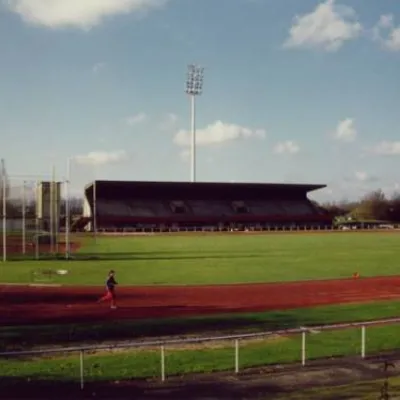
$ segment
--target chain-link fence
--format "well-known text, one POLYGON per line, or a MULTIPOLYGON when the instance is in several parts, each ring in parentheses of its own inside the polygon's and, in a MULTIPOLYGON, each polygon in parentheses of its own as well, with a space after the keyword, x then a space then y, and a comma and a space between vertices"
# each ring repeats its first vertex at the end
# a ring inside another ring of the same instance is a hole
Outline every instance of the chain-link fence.
POLYGON ((63 226, 65 222, 65 206, 62 200, 62 192, 63 182, 57 182, 55 177, 27 176, 13 176, 6 171, 5 161, 1 162, 0 177, 1 239, 0 250, 3 261, 19 259, 33 259, 54 258, 62 256, 65 252, 65 236, 63 226))

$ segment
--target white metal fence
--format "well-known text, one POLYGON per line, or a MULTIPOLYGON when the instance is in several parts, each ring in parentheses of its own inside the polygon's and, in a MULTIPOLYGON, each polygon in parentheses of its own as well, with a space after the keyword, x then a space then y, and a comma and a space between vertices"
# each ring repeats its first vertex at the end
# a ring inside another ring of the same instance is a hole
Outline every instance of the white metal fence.
MULTIPOLYGON (((40 357, 64 353, 75 353, 79 354, 80 387, 84 390, 85 384, 85 353, 97 351, 114 351, 118 349, 159 348, 160 356, 159 376, 161 381, 165 381, 167 377, 166 360, 166 351, 168 347, 181 346, 211 342, 227 342, 229 341, 233 343, 232 350, 232 370, 235 374, 239 374, 240 370, 240 342, 253 339, 259 339, 279 335, 283 336, 296 335, 301 334, 301 347, 299 350, 301 365, 306 367, 307 357, 307 334, 313 334, 328 331, 351 329, 360 328, 360 358, 365 359, 367 354, 366 343, 367 327, 380 326, 395 324, 400 324, 400 318, 394 318, 361 322, 337 324, 277 330, 264 332, 235 335, 191 338, 182 338, 170 340, 142 341, 121 344, 105 345, 92 345, 76 347, 56 348, 27 351, 22 351, 4 352, 0 353, 0 358, 40 357)), ((269 364, 266 360, 265 365, 269 364)))
POLYGON ((327 232, 370 231, 381 231, 400 230, 400 224, 395 224, 390 226, 380 227, 365 224, 363 227, 351 227, 323 226, 297 225, 292 227, 279 225, 271 225, 263 227, 255 227, 240 229, 221 229, 215 226, 191 227, 164 228, 152 227, 134 227, 120 228, 114 227, 102 228, 98 228, 97 233, 102 234, 152 234, 185 233, 196 232, 233 233, 237 232, 242 233, 265 232, 302 232, 306 231, 311 232, 327 232))

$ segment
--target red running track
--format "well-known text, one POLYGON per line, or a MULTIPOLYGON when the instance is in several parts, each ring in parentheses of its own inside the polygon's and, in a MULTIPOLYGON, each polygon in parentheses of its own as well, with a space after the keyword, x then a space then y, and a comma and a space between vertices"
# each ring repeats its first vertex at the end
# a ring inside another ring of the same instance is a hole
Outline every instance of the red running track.
POLYGON ((377 300, 391 300, 400 299, 400 276, 398 277, 389 277, 284 283, 241 285, 172 287, 120 287, 118 293, 119 308, 112 311, 107 304, 96 304, 97 299, 103 294, 103 288, 91 287, 50 287, 0 286, 0 324, 5 325, 98 322, 114 320, 190 316, 210 314, 278 310, 293 308, 318 306, 342 303, 358 303, 377 300))

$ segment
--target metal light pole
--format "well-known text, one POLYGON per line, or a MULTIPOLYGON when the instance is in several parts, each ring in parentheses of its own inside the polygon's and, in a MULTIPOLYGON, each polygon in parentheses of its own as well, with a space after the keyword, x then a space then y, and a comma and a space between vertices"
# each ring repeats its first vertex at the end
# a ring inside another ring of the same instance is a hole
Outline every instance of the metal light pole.
POLYGON ((22 194, 22 251, 25 256, 26 253, 26 184, 27 184, 25 180, 23 181, 22 194))
POLYGON ((204 68, 194 64, 190 64, 188 67, 186 84, 186 88, 185 92, 190 96, 191 102, 191 182, 196 182, 196 105, 195 101, 195 97, 202 94, 204 77, 204 68))
POLYGON ((50 230, 51 248, 51 252, 53 255, 57 252, 56 245, 57 241, 56 236, 56 212, 55 205, 56 207, 56 202, 55 183, 56 185, 55 179, 56 181, 55 174, 55 167, 53 164, 52 169, 52 176, 50 184, 50 230))
POLYGON ((2 178, 2 232, 2 236, 3 258, 3 262, 7 262, 7 205, 7 179, 5 165, 5 160, 3 159, 1 160, 2 178))
POLYGON ((69 189, 71 170, 71 160, 69 157, 67 160, 67 173, 65 183, 65 258, 69 260, 70 252, 70 208, 69 193, 69 189))
POLYGON ((97 187, 96 178, 93 183, 92 189, 93 191, 93 226, 94 238, 96 244, 97 242, 97 187))

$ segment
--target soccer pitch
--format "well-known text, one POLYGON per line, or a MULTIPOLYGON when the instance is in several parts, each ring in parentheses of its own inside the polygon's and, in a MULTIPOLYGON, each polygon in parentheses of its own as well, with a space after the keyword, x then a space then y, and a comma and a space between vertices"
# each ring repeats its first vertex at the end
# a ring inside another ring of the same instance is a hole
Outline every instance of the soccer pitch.
POLYGON ((398 249, 400 234, 393 232, 376 232, 296 233, 236 234, 193 234, 141 236, 100 236, 95 239, 81 238, 81 247, 71 260, 9 261, 0 266, 0 283, 31 283, 32 271, 39 269, 67 270, 69 274, 53 277, 56 283, 80 285, 101 285, 108 270, 116 269, 120 285, 199 285, 280 282, 321 279, 349 278, 356 271, 363 277, 398 275, 400 270, 398 249))

